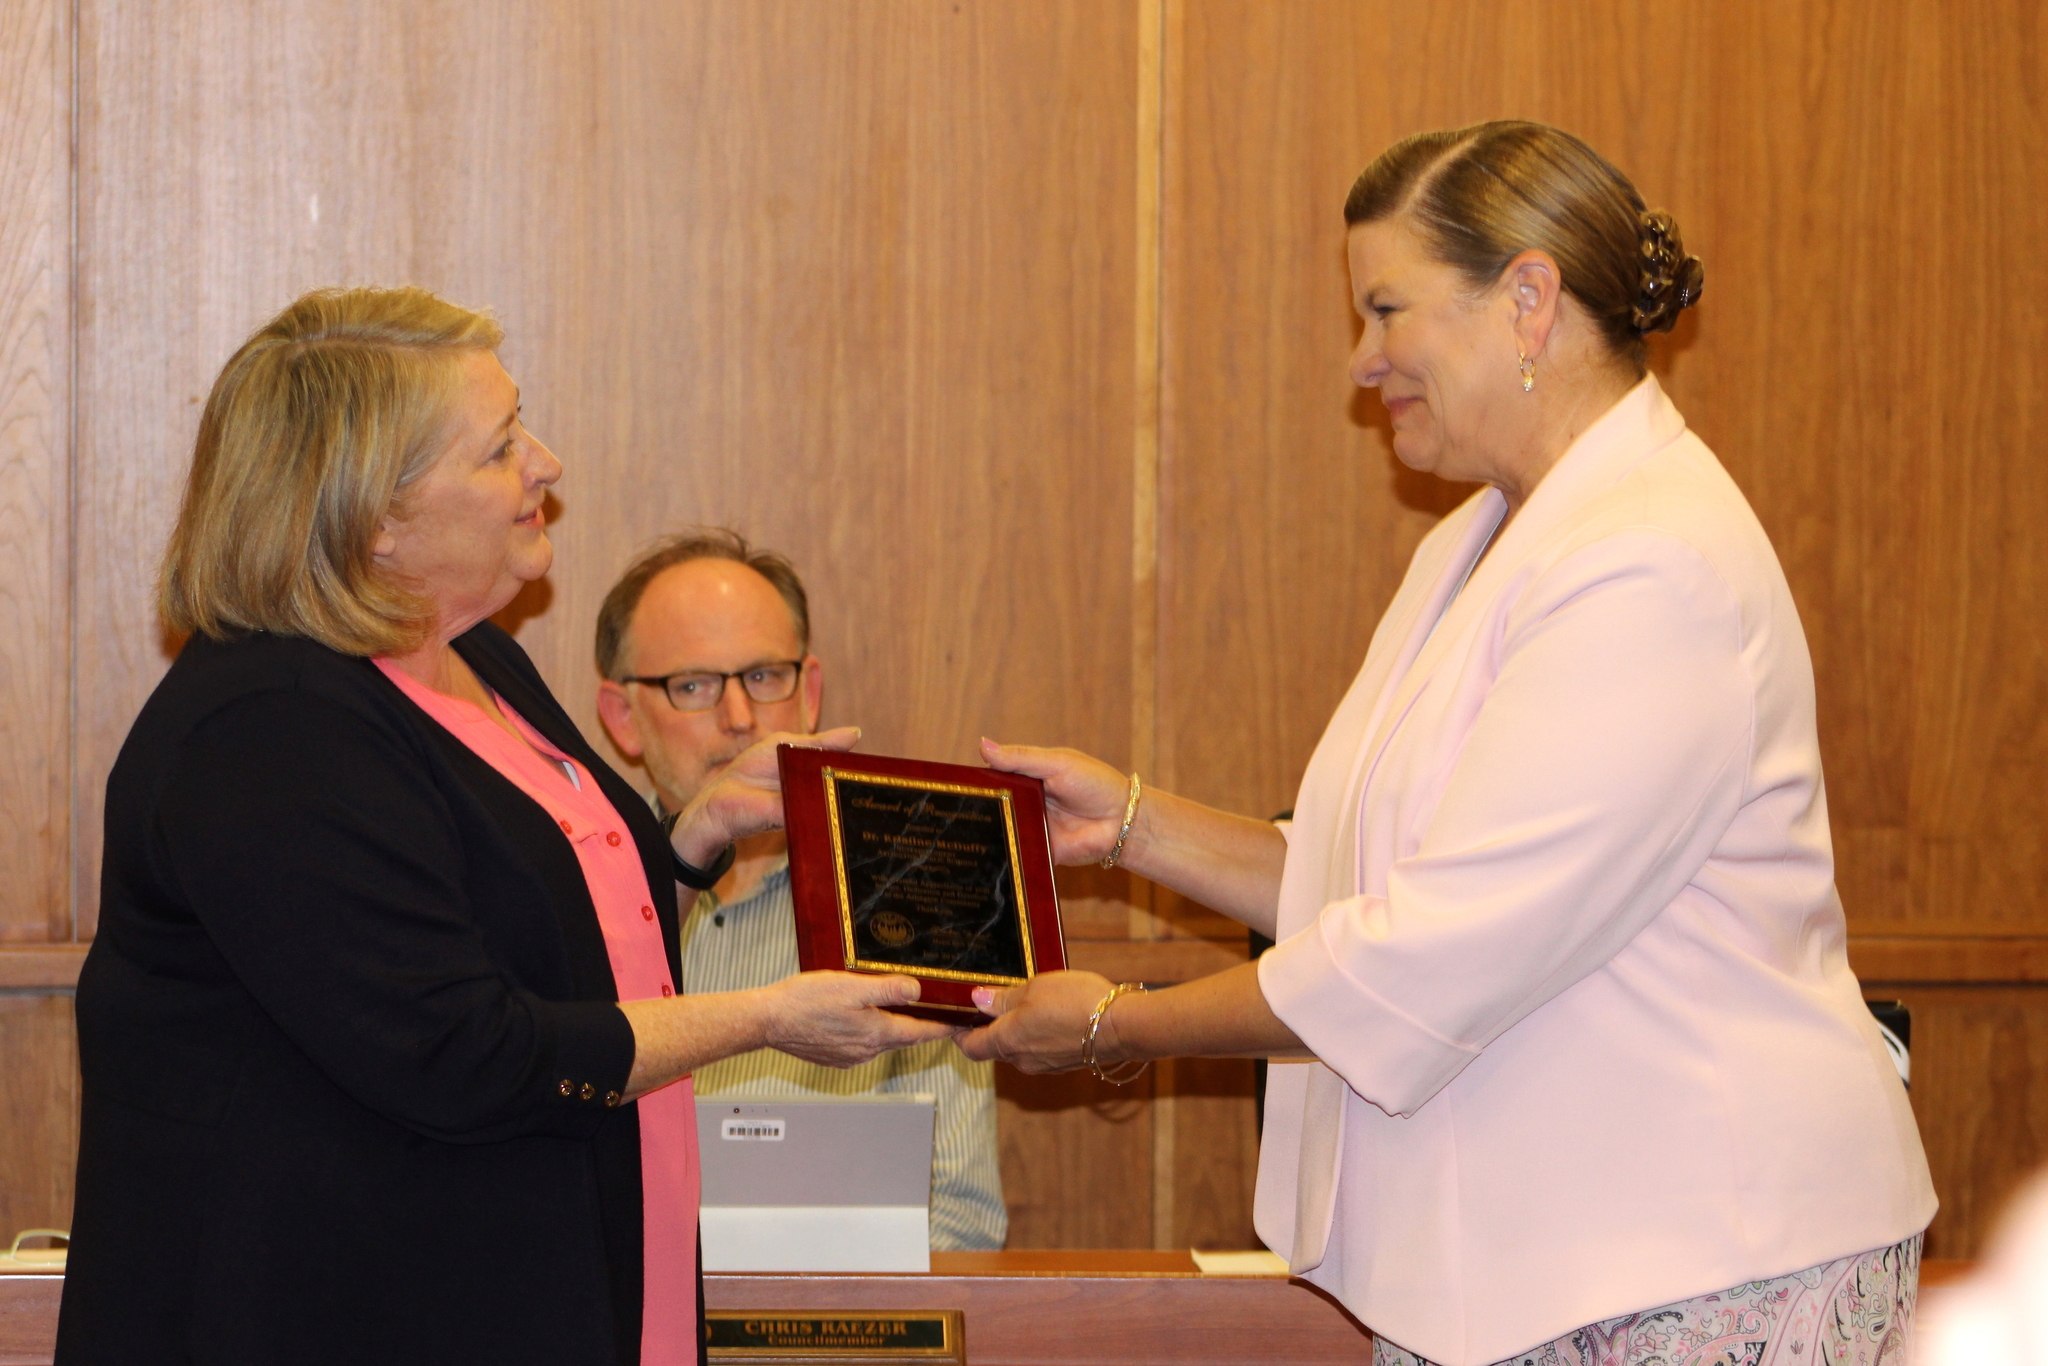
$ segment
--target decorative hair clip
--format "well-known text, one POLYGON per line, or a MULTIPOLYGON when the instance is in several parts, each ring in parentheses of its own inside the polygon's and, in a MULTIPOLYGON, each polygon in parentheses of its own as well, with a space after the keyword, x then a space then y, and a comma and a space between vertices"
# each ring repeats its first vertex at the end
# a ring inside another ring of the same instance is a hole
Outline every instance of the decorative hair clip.
POLYGON ((1678 314, 1698 300, 1704 275, 1696 258, 1685 256, 1674 220, 1667 213, 1644 211, 1638 218, 1641 266, 1637 300, 1631 312, 1632 322, 1638 333, 1669 329, 1678 314))

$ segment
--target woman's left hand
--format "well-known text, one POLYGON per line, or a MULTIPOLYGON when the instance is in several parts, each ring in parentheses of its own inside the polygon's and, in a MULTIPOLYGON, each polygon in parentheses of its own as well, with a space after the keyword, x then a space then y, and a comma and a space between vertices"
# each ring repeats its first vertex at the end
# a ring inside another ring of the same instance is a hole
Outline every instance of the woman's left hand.
MULTIPOLYGON (((1028 1074, 1071 1070, 1083 1066, 1082 1048, 1091 1014, 1113 984, 1098 974, 1080 971, 1061 971, 1037 975, 1020 987, 997 990, 976 989, 975 1003, 993 1018, 988 1024, 959 1036, 961 1051, 974 1060, 1000 1060, 1028 1074)), ((1108 1063, 1118 1059, 1109 1046, 1115 1037, 1107 1016, 1100 1027, 1098 1062, 1108 1063)))
POLYGON ((861 736, 858 727, 844 726, 812 734, 778 732, 768 735, 739 754, 712 784, 707 785, 686 807, 677 822, 672 841, 676 852, 685 860, 699 867, 711 864, 726 846, 746 837, 783 827, 784 817, 776 747, 781 744, 840 751, 851 750, 861 736))
POLYGON ((1116 844, 1131 789, 1127 774, 1074 749, 1005 745, 983 737, 980 748, 985 762, 995 769, 1039 778, 1044 784, 1046 822, 1055 863, 1066 865, 1098 863, 1116 844))

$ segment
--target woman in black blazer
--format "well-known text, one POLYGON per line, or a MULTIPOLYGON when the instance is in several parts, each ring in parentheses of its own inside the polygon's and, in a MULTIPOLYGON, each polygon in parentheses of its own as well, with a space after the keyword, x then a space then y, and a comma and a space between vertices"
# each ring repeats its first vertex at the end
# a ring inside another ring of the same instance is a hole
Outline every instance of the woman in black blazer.
MULTIPOLYGON (((709 886, 732 839, 780 822, 771 741, 741 757, 667 832, 583 739, 516 642, 486 620, 551 562, 541 504, 561 465, 519 422, 517 392, 496 360, 497 324, 418 289, 321 291, 297 301, 231 358, 209 398, 160 589, 164 618, 190 640, 138 717, 109 779, 100 926, 76 993, 84 1093, 73 1242, 56 1348, 60 1363, 340 1362, 653 1363, 700 1358, 695 1319, 643 1317, 646 1248, 688 1247, 695 1209, 643 1207, 643 1098, 711 1059, 766 1045, 842 1065, 950 1031, 877 1008, 915 998, 910 979, 809 973, 756 992, 619 1001, 618 887, 660 932, 640 932, 645 980, 676 980, 677 884, 709 886), (534 754, 569 787, 593 782, 617 820, 599 866, 491 748, 534 754), (435 718, 457 712, 478 722, 485 744, 435 718)), ((664 1150, 694 1173, 694 1149, 663 1119, 664 1150)), ((810 738, 844 748, 851 730, 810 738)))

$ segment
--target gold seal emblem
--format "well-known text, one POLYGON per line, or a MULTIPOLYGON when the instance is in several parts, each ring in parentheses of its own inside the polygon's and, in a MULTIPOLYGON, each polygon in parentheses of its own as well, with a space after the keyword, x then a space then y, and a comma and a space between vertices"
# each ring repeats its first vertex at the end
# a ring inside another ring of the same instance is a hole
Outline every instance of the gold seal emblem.
POLYGON ((868 929, 875 939, 885 947, 898 948, 906 946, 916 938, 916 931, 910 919, 898 911, 884 910, 874 914, 868 921, 868 929))

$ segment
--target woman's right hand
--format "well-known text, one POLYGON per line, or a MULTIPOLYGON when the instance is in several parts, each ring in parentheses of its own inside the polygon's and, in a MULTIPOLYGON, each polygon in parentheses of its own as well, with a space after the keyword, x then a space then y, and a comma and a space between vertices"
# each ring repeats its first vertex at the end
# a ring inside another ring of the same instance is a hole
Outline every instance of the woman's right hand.
POLYGON ((919 984, 911 977, 847 972, 812 971, 796 974, 764 989, 771 1001, 766 1037, 769 1046, 814 1063, 841 1068, 862 1064, 883 1052, 956 1035, 962 1026, 900 1014, 887 1008, 916 1002, 919 984))
POLYGON ((778 732, 768 735, 741 752, 712 783, 708 784, 686 807, 677 821, 672 840, 675 851, 694 866, 709 866, 728 845, 749 836, 783 827, 784 817, 776 747, 782 744, 841 751, 851 750, 861 736, 858 727, 844 726, 812 734, 778 732))
POLYGON ((1128 801, 1129 776, 1102 761, 1072 749, 1006 745, 984 738, 981 742, 982 756, 991 768, 1037 777, 1045 783, 1046 815, 1054 862, 1067 865, 1099 862, 1114 847, 1128 801))
MULTIPOLYGON (((1070 970, 1037 974, 1017 987, 1002 989, 976 988, 974 998, 986 1018, 958 1040, 962 1052, 975 1061, 996 1060, 1028 1073, 1056 1072, 1086 1066, 1084 1055, 1090 1017, 1115 984, 1095 973, 1070 970)), ((1099 1061, 1112 1063, 1124 1060, 1114 1049, 1115 1027, 1106 1011, 1100 1022, 1098 1043, 1105 1046, 1099 1061)))

